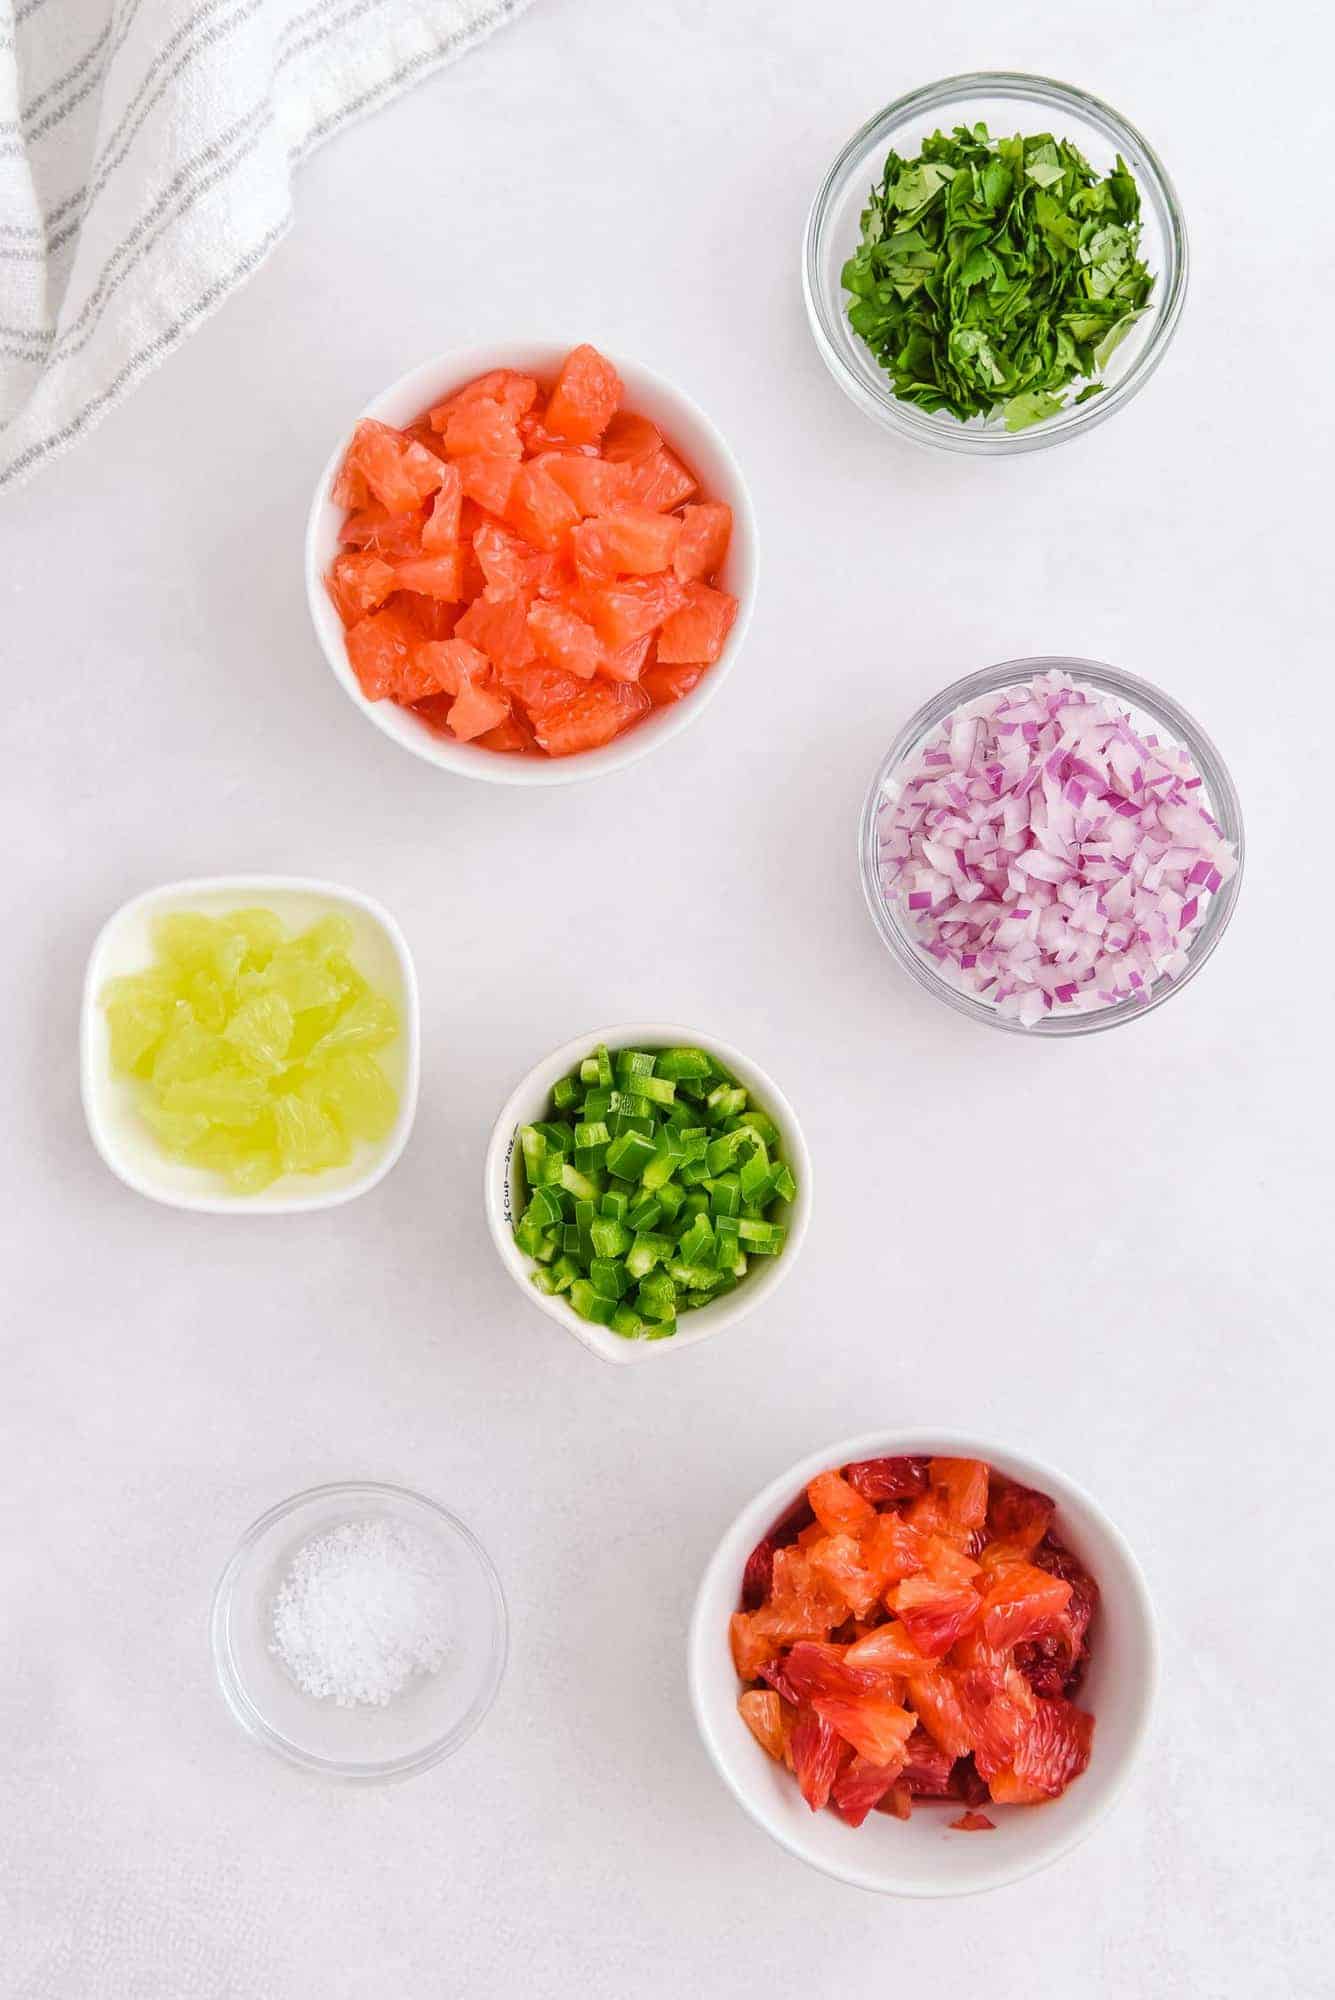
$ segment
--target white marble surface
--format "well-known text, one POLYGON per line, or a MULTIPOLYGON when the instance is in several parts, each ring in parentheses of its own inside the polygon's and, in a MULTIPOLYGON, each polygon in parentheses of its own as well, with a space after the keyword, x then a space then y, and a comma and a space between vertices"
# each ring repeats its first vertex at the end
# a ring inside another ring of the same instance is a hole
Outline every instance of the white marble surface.
POLYGON ((0 1553, 0 1990, 7 2000, 343 2000, 895 1991, 1287 2000, 1328 1990, 1329 1665, 1301 1634, 1326 1612, 1330 1546, 1329 1015, 1327 491, 1333 393, 1319 335, 1333 308, 1321 120, 1271 81, 1335 54, 1318 9, 1130 1, 1110 12, 1020 0, 984 20, 975 7, 548 0, 507 35, 321 154, 304 174, 297 231, 256 279, 83 448, 6 506, 5 860, 0 1553), (695 1740, 682 1676, 683 1626, 702 1562, 743 1498, 821 1440, 895 1420, 989 1429, 1060 1462, 1104 1501, 1144 1559, 1161 1616, 1167 1671, 1150 1755, 1117 1814, 1058 1869, 979 1904, 894 1905, 836 1886, 784 1856, 736 1811, 695 1740), (588 789, 514 792, 446 781, 369 730, 334 686, 308 631, 298 563, 302 514, 332 432, 364 396, 434 347, 521 330, 623 346, 679 379, 724 422, 754 484, 765 576, 745 660, 697 727, 641 766, 588 789), (809 194, 837 144, 878 102, 931 77, 986 61, 1069 76, 1120 106, 1160 144, 1188 211, 1196 275, 1175 351, 1139 401, 1080 445, 995 466, 908 454, 865 423, 824 375, 801 313, 795 250, 809 194), (1250 874, 1230 937, 1190 993, 1141 1024, 1079 1043, 1037 1047, 960 1021, 893 970, 866 920, 853 867, 853 824, 875 757, 911 706, 955 674, 1009 655, 1064 649, 1127 664, 1195 709, 1229 757, 1248 815, 1250 874), (343 878, 387 900, 407 930, 424 984, 425 1082, 415 1138, 385 1185, 336 1214, 229 1222, 166 1212, 119 1187, 86 1141, 74 1071, 78 981, 96 927, 126 895, 171 876, 263 868, 343 878), (485 1137, 503 1094, 542 1051, 599 1019, 690 1018, 753 1051, 803 1112, 821 1183, 806 1255, 764 1317, 662 1369, 603 1368, 517 1297, 483 1230, 478 1189, 485 1137), (461 1511, 495 1554, 513 1608, 513 1661, 492 1717, 454 1762, 397 1790, 342 1794, 286 1770, 240 1736, 214 1693, 205 1633, 210 1587, 237 1533, 266 1505, 312 1482, 357 1474, 419 1485, 461 1511), (630 849, 652 939, 622 916, 611 853, 630 849))

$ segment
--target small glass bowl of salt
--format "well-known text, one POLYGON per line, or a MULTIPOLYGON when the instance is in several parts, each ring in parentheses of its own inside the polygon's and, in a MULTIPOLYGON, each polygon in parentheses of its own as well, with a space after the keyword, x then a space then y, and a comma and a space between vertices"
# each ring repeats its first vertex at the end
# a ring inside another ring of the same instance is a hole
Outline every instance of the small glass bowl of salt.
POLYGON ((421 1772, 453 1753, 482 1720, 498 1691, 506 1658, 507 1614, 500 1581, 488 1555, 464 1523, 436 1502, 390 1484, 348 1483, 312 1488, 269 1510, 246 1531, 220 1579, 213 1603, 211 1631, 215 1668, 224 1698, 239 1724, 277 1754, 312 1772, 350 1782, 388 1781, 421 1772))

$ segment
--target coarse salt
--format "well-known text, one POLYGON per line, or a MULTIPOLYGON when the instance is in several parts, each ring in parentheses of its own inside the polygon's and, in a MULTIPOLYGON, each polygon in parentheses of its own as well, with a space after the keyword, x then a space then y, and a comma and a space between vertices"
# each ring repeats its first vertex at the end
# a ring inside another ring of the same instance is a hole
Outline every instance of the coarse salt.
POLYGON ((428 1537, 395 1520, 376 1518, 343 1522, 305 1542, 295 1554, 273 1600, 271 1650, 305 1693, 340 1706, 387 1705, 418 1675, 438 1673, 449 1654, 454 1623, 450 1565, 444 1552, 428 1537))

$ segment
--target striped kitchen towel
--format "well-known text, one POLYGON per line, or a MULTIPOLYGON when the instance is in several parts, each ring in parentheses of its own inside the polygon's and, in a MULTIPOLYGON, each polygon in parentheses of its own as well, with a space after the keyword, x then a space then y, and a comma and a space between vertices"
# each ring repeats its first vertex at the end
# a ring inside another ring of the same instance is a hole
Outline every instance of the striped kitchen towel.
POLYGON ((342 125, 454 58, 528 5, 530 0, 0 0, 0 488, 24 478, 79 439, 262 262, 290 226, 292 169, 342 125))

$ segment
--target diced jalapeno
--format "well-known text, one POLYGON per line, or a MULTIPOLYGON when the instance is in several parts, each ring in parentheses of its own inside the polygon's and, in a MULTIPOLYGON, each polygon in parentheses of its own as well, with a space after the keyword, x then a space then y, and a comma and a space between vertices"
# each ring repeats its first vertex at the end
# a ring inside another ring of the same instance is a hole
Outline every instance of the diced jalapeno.
POLYGON ((606 1258, 620 1258, 631 1246, 632 1234, 625 1224, 619 1220, 597 1215, 590 1225, 590 1238, 595 1256, 606 1258))
POLYGON ((568 1162, 562 1165, 561 1176, 561 1185, 579 1201, 593 1202, 602 1191, 593 1178, 580 1171, 573 1163, 568 1162))
POLYGON ((656 1057, 655 1072, 658 1076, 674 1080, 703 1080, 713 1075, 713 1065, 710 1057, 703 1051, 697 1048, 674 1048, 660 1052, 656 1057))
POLYGON ((770 1255, 778 1254, 786 1240, 788 1230, 781 1225, 744 1218, 738 1222, 739 1239, 748 1252, 753 1254, 770 1255))
POLYGON ((588 1279, 578 1279, 572 1285, 569 1296, 574 1309, 581 1317, 592 1322, 609 1325, 617 1308, 617 1300, 600 1295, 588 1279))
POLYGON ((520 1129, 521 1210, 514 1225, 515 1244, 534 1262, 533 1283, 546 1296, 565 1296, 575 1313, 628 1339, 671 1337, 680 1315, 713 1302, 746 1278, 750 1256, 775 1256, 787 1242, 787 1226, 775 1219, 798 1195, 778 1129, 726 1067, 701 1049, 685 1047, 657 1051, 597 1049, 553 1087, 550 1115, 520 1129))
POLYGON ((594 1288, 601 1296, 619 1300, 629 1288, 629 1281, 625 1267, 619 1260, 595 1257, 591 1260, 589 1276, 594 1288))
POLYGON ((606 1165, 610 1174, 631 1182, 639 1180, 644 1170, 656 1157, 656 1148, 653 1140, 638 1132, 630 1131, 617 1136, 608 1147, 606 1165))
POLYGON ((729 1172, 711 1181, 709 1187, 711 1210, 715 1217, 736 1217, 740 1211, 741 1201, 738 1175, 729 1172))

